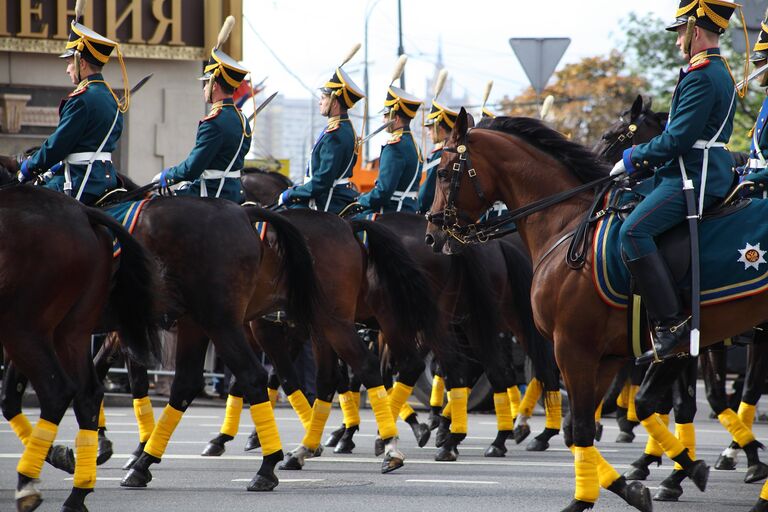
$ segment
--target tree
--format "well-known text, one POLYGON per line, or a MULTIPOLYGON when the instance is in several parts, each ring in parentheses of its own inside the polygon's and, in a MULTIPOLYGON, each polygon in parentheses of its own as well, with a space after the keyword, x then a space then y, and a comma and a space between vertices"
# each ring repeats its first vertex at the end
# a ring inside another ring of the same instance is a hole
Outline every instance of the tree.
POLYGON ((502 110, 508 115, 518 115, 538 117, 541 99, 551 94, 555 99, 555 103, 546 120, 555 128, 578 142, 589 145, 595 144, 599 139, 616 120, 621 113, 628 110, 637 95, 648 90, 649 86, 645 79, 626 71, 623 56, 617 51, 613 51, 607 56, 587 57, 576 63, 567 65, 561 70, 555 73, 555 82, 546 88, 540 98, 531 87, 512 100, 505 97, 502 101, 502 110))

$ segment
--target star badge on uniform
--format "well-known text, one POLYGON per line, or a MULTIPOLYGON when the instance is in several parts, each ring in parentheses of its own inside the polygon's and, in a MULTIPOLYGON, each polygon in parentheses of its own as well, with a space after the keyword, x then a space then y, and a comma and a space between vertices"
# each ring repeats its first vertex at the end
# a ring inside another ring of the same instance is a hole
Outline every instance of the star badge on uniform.
POLYGON ((760 249, 760 243, 754 245, 747 243, 744 249, 737 250, 741 255, 737 261, 745 264, 745 270, 751 267, 757 270, 759 269, 759 265, 763 263, 768 263, 764 258, 766 251, 760 249))

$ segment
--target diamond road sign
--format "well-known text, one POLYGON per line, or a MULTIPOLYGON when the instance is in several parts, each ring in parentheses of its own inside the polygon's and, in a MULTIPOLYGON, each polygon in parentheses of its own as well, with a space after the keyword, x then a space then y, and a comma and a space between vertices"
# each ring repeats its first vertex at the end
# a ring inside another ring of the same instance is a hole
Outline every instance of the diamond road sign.
MULTIPOLYGON (((747 0, 742 2, 744 16, 749 39, 749 45, 748 49, 751 50, 757 40, 761 27, 761 23, 765 15, 768 5, 768 1, 764 0, 747 0)), ((747 49, 744 38, 743 31, 740 23, 736 24, 732 23, 729 29, 734 50, 740 54, 744 54, 747 49)))
POLYGON ((571 42, 571 38, 511 38, 509 42, 536 93, 540 95, 563 55, 571 42))

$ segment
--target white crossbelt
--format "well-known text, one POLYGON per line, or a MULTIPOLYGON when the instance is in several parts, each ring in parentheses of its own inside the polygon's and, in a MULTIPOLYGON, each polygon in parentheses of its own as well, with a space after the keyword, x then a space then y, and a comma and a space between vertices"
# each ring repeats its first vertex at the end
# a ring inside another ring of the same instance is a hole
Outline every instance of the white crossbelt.
POLYGON ((763 160, 755 158, 750 158, 748 161, 747 167, 751 169, 762 169, 766 168, 766 162, 763 158, 763 160))
POLYGON ((112 154, 109 152, 82 152, 78 153, 73 153, 68 155, 64 158, 63 162, 73 165, 87 165, 91 162, 98 161, 112 161, 112 154))
POLYGON ((210 179, 233 178, 241 178, 241 170, 231 171, 227 172, 223 170, 206 170, 200 175, 201 179, 210 179))
POLYGON ((405 198, 412 199, 417 199, 418 197, 418 192, 412 191, 413 192, 394 191, 392 194, 392 200, 407 199, 405 198))
POLYGON ((720 148, 725 148, 727 143, 721 142, 716 142, 710 143, 710 141, 704 140, 697 140, 691 148, 695 149, 720 148))

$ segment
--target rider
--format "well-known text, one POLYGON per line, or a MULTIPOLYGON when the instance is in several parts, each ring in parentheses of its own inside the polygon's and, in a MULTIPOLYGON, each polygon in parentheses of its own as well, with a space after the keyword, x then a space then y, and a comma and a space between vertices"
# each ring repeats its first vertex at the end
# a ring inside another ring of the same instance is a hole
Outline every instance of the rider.
POLYGON ((431 110, 424 125, 430 128, 430 134, 434 147, 423 168, 422 172, 426 172, 426 177, 419 190, 418 197, 419 213, 427 213, 433 202, 436 184, 436 171, 442 155, 444 145, 454 126, 458 113, 439 104, 437 100, 447 77, 447 73, 444 69, 439 75, 432 104, 431 110))
MULTIPOLYGON (((328 118, 328 123, 315 143, 305 175, 304 184, 287 189, 281 195, 278 203, 289 205, 293 208, 308 208, 331 212, 338 214, 349 204, 353 202, 357 194, 349 183, 358 156, 355 130, 347 112, 365 95, 340 66, 321 90, 319 105, 321 115, 328 118)), ((345 62, 351 59, 353 53, 345 62)))
MULTIPOLYGON (((628 268, 635 279, 655 329, 655 350, 659 357, 669 355, 682 340, 687 340, 689 335, 688 318, 683 309, 676 284, 667 264, 658 251, 654 238, 685 220, 687 212, 681 175, 687 175, 693 182, 700 211, 724 198, 732 183, 732 157, 724 147, 732 132, 736 91, 733 78, 724 57, 720 54, 719 39, 737 5, 723 0, 682 0, 675 22, 666 29, 677 32, 677 45, 690 64, 686 70, 682 71, 672 99, 669 121, 664 132, 650 141, 627 150, 610 173, 618 179, 625 174, 651 172, 654 176, 654 189, 625 220, 620 230, 620 237, 628 268)), ((651 349, 639 358, 637 362, 648 362, 655 357, 651 349)))
POLYGON ((250 149, 252 131, 248 121, 234 102, 233 95, 249 71, 220 49, 228 37, 234 23, 234 18, 229 16, 222 27, 216 47, 212 49, 210 57, 199 80, 205 80, 204 100, 212 105, 210 112, 199 122, 195 145, 186 160, 175 166, 164 169, 155 179, 159 184, 164 194, 172 185, 184 182, 192 182, 178 188, 175 195, 224 198, 241 204, 245 198, 240 179, 240 173, 246 156, 250 149))
MULTIPOLYGON (((768 118, 768 97, 766 97, 757 116, 756 122, 750 133, 752 139, 748 162, 744 171, 747 175, 743 179, 753 182, 762 192, 761 196, 766 197, 765 185, 768 181, 767 159, 768 155, 768 130, 766 130, 768 118)), ((754 46, 750 61, 754 63, 757 70, 768 63, 768 16, 766 12, 766 19, 762 24, 762 28, 759 34, 758 39, 754 46)), ((768 87, 768 72, 762 72, 759 82, 761 87, 768 87)))
POLYGON ((60 57, 67 60, 66 71, 77 88, 61 101, 59 109, 60 119, 56 130, 44 141, 39 150, 21 163, 18 179, 23 183, 44 172, 47 179, 44 187, 67 193, 88 205, 92 205, 107 192, 117 187, 116 171, 112 163, 111 153, 115 150, 123 128, 123 114, 127 111, 130 101, 127 83, 127 77, 119 45, 82 25, 82 16, 78 16, 77 21, 72 21, 70 34, 65 51, 60 57), (115 48, 121 66, 126 93, 125 97, 120 101, 100 72, 115 48))
MULTIPOLYGON (((379 175, 374 187, 370 192, 360 195, 357 201, 367 210, 362 214, 376 212, 382 213, 398 211, 409 212, 416 212, 418 208, 418 184, 422 158, 410 130, 410 123, 420 108, 422 101, 410 95, 401 89, 390 84, 385 102, 384 121, 394 121, 386 130, 392 135, 382 149, 379 164, 379 175)), ((398 79, 407 59, 403 55, 399 61, 391 83, 398 79)))

